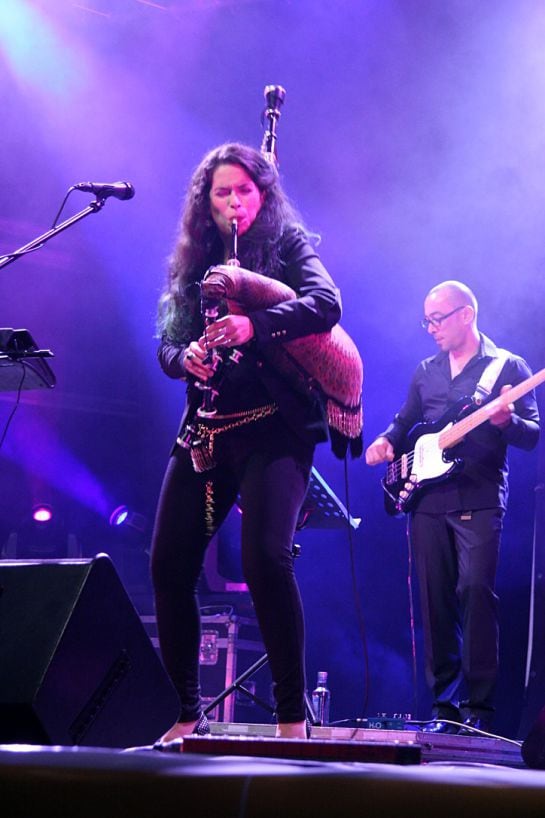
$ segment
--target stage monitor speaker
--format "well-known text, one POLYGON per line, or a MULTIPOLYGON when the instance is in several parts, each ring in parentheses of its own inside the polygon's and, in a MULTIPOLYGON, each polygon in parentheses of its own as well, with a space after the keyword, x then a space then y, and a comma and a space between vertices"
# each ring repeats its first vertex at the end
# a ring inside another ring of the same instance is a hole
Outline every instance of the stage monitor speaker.
POLYGON ((545 769, 545 707, 543 707, 540 712, 538 717, 523 743, 521 749, 521 753, 523 760, 528 767, 535 769, 545 769))
POLYGON ((19 743, 122 747, 150 744, 175 721, 179 712, 178 698, 109 557, 103 553, 90 560, 0 561, 0 743, 19 743))

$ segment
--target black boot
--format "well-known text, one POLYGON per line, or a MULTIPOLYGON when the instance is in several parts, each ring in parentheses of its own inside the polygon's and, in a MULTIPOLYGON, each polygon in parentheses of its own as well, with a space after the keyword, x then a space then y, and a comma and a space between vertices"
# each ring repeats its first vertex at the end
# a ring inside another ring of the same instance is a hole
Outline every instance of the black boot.
POLYGON ((421 732, 434 735, 441 734, 457 734, 461 728, 460 724, 442 720, 443 719, 439 718, 422 725, 421 732))
POLYGON ((470 713, 470 714, 464 721, 459 733, 461 735, 478 737, 480 733, 476 731, 490 732, 491 720, 479 715, 470 713))

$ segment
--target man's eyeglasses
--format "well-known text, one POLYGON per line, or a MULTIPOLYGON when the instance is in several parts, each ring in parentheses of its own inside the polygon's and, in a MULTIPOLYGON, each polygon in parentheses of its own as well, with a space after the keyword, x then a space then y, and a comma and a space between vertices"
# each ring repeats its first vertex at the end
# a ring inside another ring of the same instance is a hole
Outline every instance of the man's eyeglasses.
POLYGON ((444 315, 440 315, 435 317, 424 317, 420 323, 424 330, 428 330, 429 326, 431 325, 435 328, 439 328, 442 322, 446 319, 451 316, 455 313, 463 309, 467 305, 463 305, 456 308, 444 315))

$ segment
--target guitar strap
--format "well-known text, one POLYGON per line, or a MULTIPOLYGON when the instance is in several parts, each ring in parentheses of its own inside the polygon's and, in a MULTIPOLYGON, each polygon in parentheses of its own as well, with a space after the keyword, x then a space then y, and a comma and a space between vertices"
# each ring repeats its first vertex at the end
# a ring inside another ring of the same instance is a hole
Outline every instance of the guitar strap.
POLYGON ((497 347, 497 356, 492 359, 485 368, 476 386, 473 396, 473 400, 477 405, 481 405, 490 395, 507 359, 509 355, 508 351, 497 347))

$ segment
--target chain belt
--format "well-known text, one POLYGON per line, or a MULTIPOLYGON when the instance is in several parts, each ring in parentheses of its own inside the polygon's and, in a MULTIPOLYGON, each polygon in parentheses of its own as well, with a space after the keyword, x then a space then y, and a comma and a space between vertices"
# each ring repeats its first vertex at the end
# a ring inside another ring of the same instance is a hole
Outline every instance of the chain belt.
POLYGON ((278 406, 273 403, 264 406, 229 414, 216 414, 207 423, 199 422, 197 424, 188 426, 183 437, 177 437, 177 443, 181 446, 190 450, 194 470, 200 473, 214 468, 216 464, 214 457, 214 439, 218 435, 249 424, 270 416, 278 411, 278 406))
MULTIPOLYGON (((216 414, 206 423, 199 422, 195 425, 188 425, 182 437, 177 437, 177 443, 184 448, 189 449, 194 470, 199 473, 209 471, 217 465, 214 456, 214 441, 216 436, 226 432, 249 424, 272 415, 279 409, 275 403, 264 406, 229 414, 216 414)), ((215 530, 215 509, 214 486, 212 479, 207 479, 205 486, 205 527, 207 538, 211 537, 215 530)))

